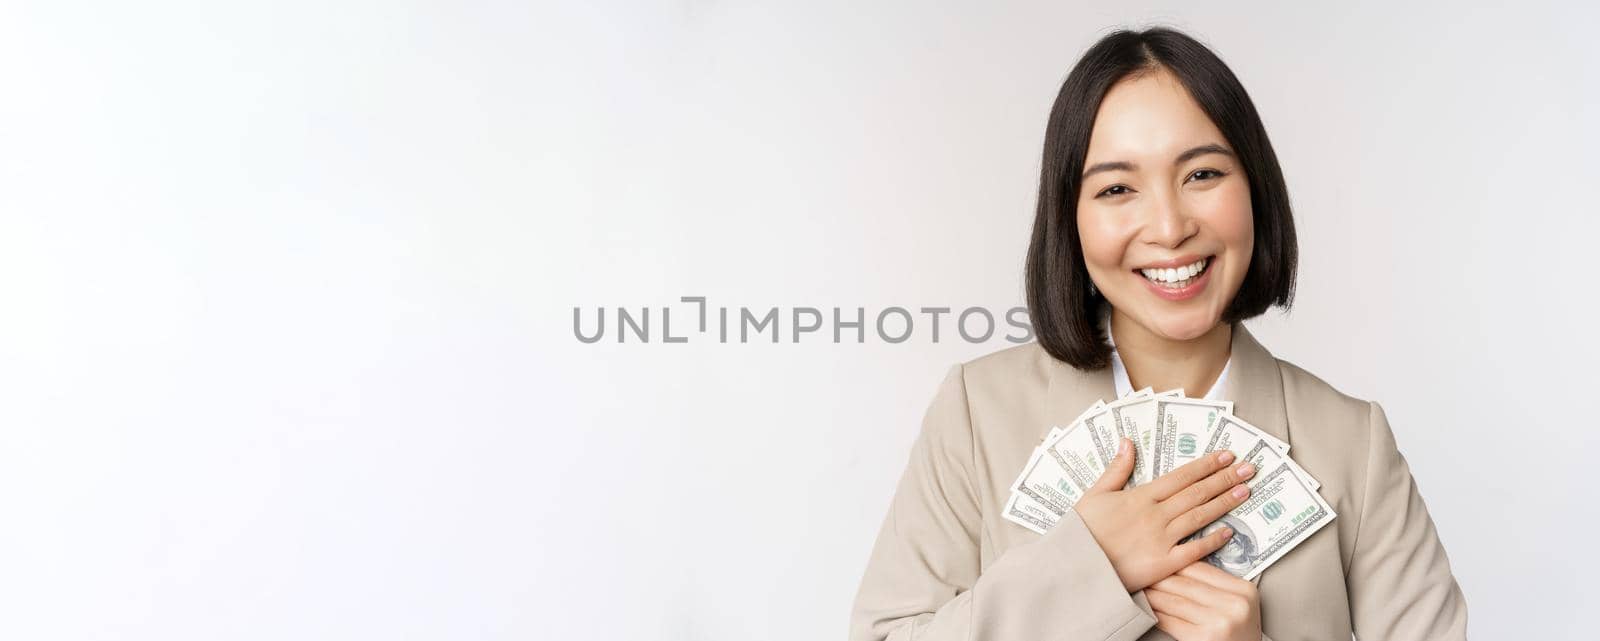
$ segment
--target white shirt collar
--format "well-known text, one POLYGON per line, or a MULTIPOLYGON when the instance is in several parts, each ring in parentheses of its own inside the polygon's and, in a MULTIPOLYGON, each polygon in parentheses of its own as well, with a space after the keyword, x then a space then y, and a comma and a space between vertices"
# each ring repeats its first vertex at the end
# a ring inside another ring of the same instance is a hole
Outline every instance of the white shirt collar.
MULTIPOLYGON (((1108 341, 1112 346, 1111 363, 1116 395, 1120 398, 1132 393, 1133 389, 1125 367, 1116 348, 1108 317, 1105 325, 1108 341)), ((1231 365, 1231 352, 1229 359, 1213 385, 1202 398, 1206 400, 1221 400, 1231 365)), ((1158 392, 1165 390, 1154 390, 1158 392)))

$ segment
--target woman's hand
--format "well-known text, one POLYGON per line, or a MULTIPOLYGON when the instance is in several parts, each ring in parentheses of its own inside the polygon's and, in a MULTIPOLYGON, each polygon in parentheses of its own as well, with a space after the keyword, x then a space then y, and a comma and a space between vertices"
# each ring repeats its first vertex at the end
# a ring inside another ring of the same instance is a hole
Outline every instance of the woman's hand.
POLYGON ((1196 562, 1146 588, 1145 593, 1157 618, 1157 627, 1179 641, 1260 641, 1261 630, 1258 593, 1255 585, 1204 562, 1196 562))
POLYGON ((1123 438, 1118 453, 1097 482, 1074 507, 1106 555, 1128 592, 1135 592, 1173 574, 1220 548, 1232 534, 1232 529, 1222 528, 1209 535, 1179 544, 1181 540, 1238 506, 1248 495, 1248 489, 1240 483, 1254 474, 1254 467, 1247 463, 1236 468, 1227 467, 1235 457, 1226 450, 1201 457, 1145 485, 1123 490, 1135 462, 1130 440, 1123 438))

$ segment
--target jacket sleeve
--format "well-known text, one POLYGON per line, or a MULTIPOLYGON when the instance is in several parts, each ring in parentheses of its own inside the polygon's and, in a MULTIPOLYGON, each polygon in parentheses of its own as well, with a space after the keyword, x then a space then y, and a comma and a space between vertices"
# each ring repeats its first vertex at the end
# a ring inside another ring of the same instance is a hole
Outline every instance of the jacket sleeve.
POLYGON ((1369 446, 1365 488, 1354 547, 1346 577, 1355 637, 1359 639, 1465 639, 1467 614, 1464 596, 1451 571, 1446 554, 1405 460, 1399 452, 1385 413, 1379 405, 1371 402, 1369 446))
POLYGON ((961 365, 947 375, 930 406, 875 543, 852 610, 849 637, 852 641, 1034 640, 1067 641, 1136 640, 1156 623, 1142 592, 1130 597, 1098 544, 1075 512, 1068 512, 1048 534, 1010 549, 987 568, 980 567, 980 546, 984 532, 983 511, 1000 509, 986 502, 975 475, 973 435, 961 365))

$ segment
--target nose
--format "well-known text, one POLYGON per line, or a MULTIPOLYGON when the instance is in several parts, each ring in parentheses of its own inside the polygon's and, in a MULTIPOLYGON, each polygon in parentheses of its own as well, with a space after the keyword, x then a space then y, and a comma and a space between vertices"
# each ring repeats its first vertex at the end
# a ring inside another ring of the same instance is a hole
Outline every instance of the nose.
POLYGON ((1170 189, 1153 199, 1144 234, 1146 242, 1170 249, 1175 249, 1199 232, 1199 222, 1187 214, 1181 201, 1170 189))

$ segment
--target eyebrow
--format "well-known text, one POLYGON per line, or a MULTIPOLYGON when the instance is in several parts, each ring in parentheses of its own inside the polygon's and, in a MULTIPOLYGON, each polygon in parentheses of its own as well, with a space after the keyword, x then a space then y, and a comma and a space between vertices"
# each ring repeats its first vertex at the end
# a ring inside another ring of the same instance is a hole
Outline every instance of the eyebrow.
MULTIPOLYGON (((1178 155, 1174 161, 1174 165, 1180 165, 1197 157, 1208 154, 1220 154, 1234 158, 1234 153, 1219 144, 1209 143, 1191 148, 1178 155)), ((1127 161, 1108 161, 1094 164, 1085 170, 1080 179, 1085 179, 1094 174, 1107 171, 1132 171, 1136 170, 1136 165, 1127 161)))

